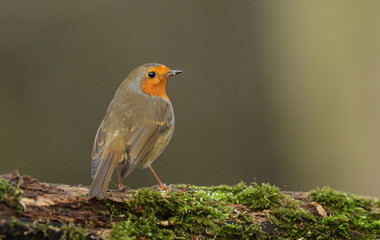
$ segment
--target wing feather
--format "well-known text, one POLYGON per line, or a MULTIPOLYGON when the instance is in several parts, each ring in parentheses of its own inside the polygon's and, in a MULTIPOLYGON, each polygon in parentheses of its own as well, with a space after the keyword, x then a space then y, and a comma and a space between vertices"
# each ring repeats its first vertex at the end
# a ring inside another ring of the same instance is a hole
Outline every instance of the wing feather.
POLYGON ((158 135, 157 127, 155 126, 144 126, 140 128, 145 129, 144 134, 140 135, 136 138, 135 137, 133 144, 128 148, 127 146, 127 150, 128 158, 124 167, 122 171, 122 177, 126 176, 134 170, 139 164, 142 159, 145 155, 153 146, 156 141, 157 141, 158 135))
POLYGON ((106 136, 106 129, 104 125, 104 121, 103 120, 98 129, 95 139, 92 152, 92 161, 91 174, 92 178, 95 178, 97 172, 100 166, 103 159, 103 154, 105 146, 106 136))
POLYGON ((126 163, 122 171, 122 177, 126 176, 130 173, 137 167, 145 165, 144 160, 145 155, 151 150, 153 149, 159 138, 161 133, 163 132, 174 123, 173 114, 172 109, 170 104, 165 102, 165 103, 159 106, 155 106, 155 110, 161 114, 155 114, 156 118, 151 118, 150 121, 146 121, 141 125, 131 130, 127 137, 127 143, 126 152, 128 156, 126 160, 126 163))

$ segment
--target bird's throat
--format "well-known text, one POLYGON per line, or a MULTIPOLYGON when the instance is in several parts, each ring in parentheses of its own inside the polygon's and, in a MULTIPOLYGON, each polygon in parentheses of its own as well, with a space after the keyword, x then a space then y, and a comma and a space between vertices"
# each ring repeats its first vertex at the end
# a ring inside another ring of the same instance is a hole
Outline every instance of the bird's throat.
POLYGON ((143 92, 151 96, 163 97, 169 101, 170 101, 166 93, 166 83, 167 79, 163 79, 158 81, 157 79, 146 79, 141 82, 141 88, 143 92))

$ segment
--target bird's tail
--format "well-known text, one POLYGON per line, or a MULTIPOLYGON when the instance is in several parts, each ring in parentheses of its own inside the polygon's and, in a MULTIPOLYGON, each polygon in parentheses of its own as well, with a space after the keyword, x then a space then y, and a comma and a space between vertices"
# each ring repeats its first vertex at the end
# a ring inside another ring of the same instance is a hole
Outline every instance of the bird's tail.
POLYGON ((95 176, 89 192, 89 197, 92 198, 102 199, 104 196, 108 187, 111 177, 119 159, 114 159, 116 158, 120 158, 119 154, 115 154, 111 153, 107 158, 102 161, 95 176))

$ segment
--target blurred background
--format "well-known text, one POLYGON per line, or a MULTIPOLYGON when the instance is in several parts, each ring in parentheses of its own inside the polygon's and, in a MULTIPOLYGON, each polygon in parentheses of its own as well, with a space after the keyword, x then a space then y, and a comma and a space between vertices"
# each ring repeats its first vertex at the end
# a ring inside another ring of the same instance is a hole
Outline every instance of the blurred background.
MULTIPOLYGON (((153 165, 163 182, 205 185, 234 184, 243 181, 269 182, 293 191, 307 191, 318 186, 329 185, 333 188, 359 194, 376 196, 380 195, 380 1, 242 1, 236 2, 216 0, 168 1, 0 1, 0 128, 1 174, 16 169, 22 174, 27 174, 46 182, 91 185, 90 158, 95 133, 118 86, 131 70, 144 63, 151 62, 163 63, 173 69, 182 69, 184 73, 168 81, 167 91, 175 109, 176 129, 170 145, 153 165)), ((131 188, 155 185, 156 181, 149 170, 138 169, 122 181, 131 188)), ((110 186, 116 187, 116 179, 110 186)))

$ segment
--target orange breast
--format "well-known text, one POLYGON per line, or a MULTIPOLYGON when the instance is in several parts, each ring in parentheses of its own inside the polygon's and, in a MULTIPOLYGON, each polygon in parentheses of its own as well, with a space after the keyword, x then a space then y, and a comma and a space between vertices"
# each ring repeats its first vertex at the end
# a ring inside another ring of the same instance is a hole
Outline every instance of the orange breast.
POLYGON ((166 85, 167 79, 157 80, 159 79, 145 79, 145 80, 141 82, 141 88, 143 92, 151 96, 155 96, 162 97, 168 100, 170 100, 169 99, 166 93, 166 85))

